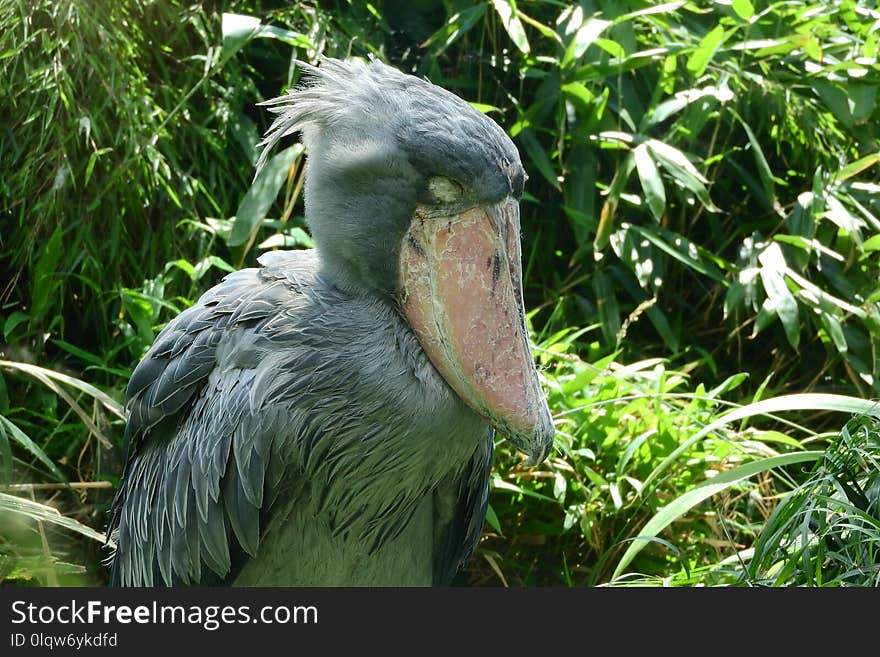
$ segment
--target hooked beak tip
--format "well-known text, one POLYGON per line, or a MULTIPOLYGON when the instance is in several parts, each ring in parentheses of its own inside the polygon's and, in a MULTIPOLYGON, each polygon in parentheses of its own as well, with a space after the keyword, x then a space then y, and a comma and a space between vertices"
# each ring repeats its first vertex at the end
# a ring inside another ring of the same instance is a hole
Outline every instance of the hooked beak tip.
POLYGON ((533 466, 543 462, 549 455, 554 445, 555 429, 548 409, 545 404, 538 426, 529 431, 508 430, 505 435, 517 448, 525 454, 527 458, 525 462, 525 466, 533 466))

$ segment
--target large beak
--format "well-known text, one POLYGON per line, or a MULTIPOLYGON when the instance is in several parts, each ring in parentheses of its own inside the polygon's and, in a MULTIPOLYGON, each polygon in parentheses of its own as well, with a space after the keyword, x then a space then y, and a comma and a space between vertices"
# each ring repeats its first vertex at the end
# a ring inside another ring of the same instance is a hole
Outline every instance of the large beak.
POLYGON ((542 461, 551 449, 555 432, 531 354, 523 309, 519 209, 517 201, 511 197, 489 207, 475 207, 453 214, 418 208, 401 245, 400 266, 403 310, 429 359, 447 382, 465 402, 528 456, 530 465, 542 461))

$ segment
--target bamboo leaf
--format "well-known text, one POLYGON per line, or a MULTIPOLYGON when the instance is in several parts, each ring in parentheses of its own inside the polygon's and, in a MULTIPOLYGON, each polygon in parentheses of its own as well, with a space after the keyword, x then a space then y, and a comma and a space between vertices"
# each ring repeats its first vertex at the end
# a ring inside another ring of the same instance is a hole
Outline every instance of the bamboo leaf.
POLYGON ((755 12, 754 8, 750 0, 732 0, 732 7, 736 14, 745 20, 749 20, 754 16, 755 12))
POLYGON ((220 64, 224 63, 254 38, 273 38, 297 47, 314 48, 315 44, 304 34, 270 25, 263 24, 259 17, 230 13, 223 13, 221 19, 222 48, 220 64))
POLYGON ((703 75, 709 63, 722 42, 724 37, 724 30, 722 26, 718 25, 703 37, 695 50, 689 58, 686 65, 688 70, 697 78, 703 75))
POLYGON ((626 58, 626 52, 622 45, 612 39, 602 38, 597 38, 594 42, 596 46, 597 46, 604 50, 612 56, 612 58, 619 60, 626 58))
POLYGON ((500 536, 504 536, 496 513, 489 503, 486 510, 486 520, 487 524, 495 530, 500 536))
POLYGON ((614 222, 618 201, 635 166, 633 155, 629 151, 617 170, 608 191, 607 198, 601 210, 593 246, 595 252, 601 252, 606 247, 611 236, 614 232, 614 222))
POLYGON ((565 68, 582 57, 586 51, 588 47, 594 43, 602 32, 609 27, 612 23, 608 21, 596 18, 592 18, 583 22, 577 30, 565 51, 560 66, 565 68))
POLYGON ((666 198, 664 186, 658 170, 652 158, 647 145, 643 143, 637 146, 633 151, 636 168, 645 196, 649 209, 656 220, 660 222, 666 205, 666 198))
POLYGON ((442 52, 448 48, 471 29, 484 15, 488 4, 482 2, 457 13, 450 17, 445 24, 422 44, 423 47, 435 47, 434 53, 442 52))
POLYGON ((647 240, 672 257, 698 272, 711 278, 722 285, 727 284, 723 273, 715 263, 705 261, 696 245, 681 236, 656 226, 643 227, 627 224, 628 228, 647 240))
POLYGON ((259 18, 252 16, 229 13, 223 13, 221 18, 222 52, 223 60, 227 60, 259 33, 261 26, 261 22, 259 18))
POLYGON ((832 176, 832 183, 840 183, 848 179, 861 173, 871 167, 880 162, 880 153, 872 153, 846 165, 832 176))
POLYGON ((797 349, 800 337, 799 312, 796 300, 786 284, 784 276, 788 268, 780 246, 773 241, 758 257, 761 266, 759 273, 767 298, 764 303, 764 308, 769 314, 777 316, 782 324, 789 342, 793 348, 797 349))
POLYGON ((4 339, 8 340, 14 329, 19 325, 29 320, 30 316, 28 314, 17 311, 9 315, 4 323, 3 331, 4 339))
POLYGON ((746 133, 763 188, 765 194, 770 201, 771 206, 775 208, 778 204, 775 192, 775 185, 773 175, 759 142, 750 126, 734 110, 730 110, 732 115, 736 118, 746 133))
POLYGON ((301 156, 303 151, 301 144, 296 144, 274 155, 261 170, 239 205, 227 243, 231 246, 239 246, 245 244, 260 227, 268 211, 274 202, 291 169, 301 156))
POLYGON ((615 290, 607 274, 603 271, 598 271, 594 274, 592 282, 596 299, 598 316, 604 337, 609 343, 614 344, 621 327, 620 311, 615 290))
POLYGON ((718 87, 711 85, 696 89, 689 89, 676 93, 674 97, 657 105, 646 114, 643 130, 661 123, 688 106, 700 100, 707 98, 723 103, 727 103, 734 98, 734 94, 724 82, 718 87))
POLYGON ((683 1, 676 1, 652 5, 645 8, 628 13, 622 14, 614 18, 614 23, 617 24, 642 16, 661 14, 673 14, 687 3, 683 1))
POLYGON ((645 142, 664 169, 678 182, 684 187, 693 193, 704 207, 711 212, 720 212, 719 208, 712 202, 706 185, 708 181, 696 168, 681 151, 660 141, 651 139, 645 142))
POLYGON ((571 82, 562 85, 559 90, 571 100, 572 100, 582 114, 587 115, 596 103, 596 96, 586 88, 586 86, 578 82, 571 82))
POLYGON ((12 479, 13 465, 13 456, 9 438, 4 430, 0 427, 0 484, 8 483, 12 479))
POLYGON ((557 501, 551 497, 543 495, 531 490, 505 481, 498 477, 493 477, 491 481, 492 488, 496 490, 502 490, 517 493, 529 497, 557 504, 557 501))
POLYGON ((492 0, 492 4, 500 18, 503 26, 511 39, 516 46, 522 53, 527 54, 530 52, 530 46, 523 25, 516 13, 516 6, 514 0, 492 0))
POLYGON ((831 314, 826 312, 819 312, 822 322, 826 329, 828 334, 839 353, 846 354, 848 350, 848 345, 841 325, 837 318, 831 314))

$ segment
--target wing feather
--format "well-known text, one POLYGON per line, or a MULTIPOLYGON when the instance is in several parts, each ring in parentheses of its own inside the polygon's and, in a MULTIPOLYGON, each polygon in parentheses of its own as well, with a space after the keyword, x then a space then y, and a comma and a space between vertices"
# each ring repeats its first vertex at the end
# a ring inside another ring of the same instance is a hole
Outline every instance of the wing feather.
POLYGON ((435 545, 434 584, 448 585, 479 544, 488 503, 490 477, 494 446, 493 442, 494 430, 488 429, 484 439, 458 477, 450 485, 438 487, 434 495, 437 520, 435 527, 435 545))
POLYGON ((111 583, 129 585, 192 583, 205 578, 206 568, 222 578, 234 569, 233 556, 241 551, 255 555, 258 545, 267 468, 276 482, 283 475, 284 463, 269 464, 280 453, 274 446, 284 419, 278 414, 266 413, 249 394, 257 368, 272 364, 263 361, 274 337, 264 326, 300 295, 299 285, 315 267, 312 257, 301 255, 275 260, 304 269, 295 286, 288 277, 270 268, 243 270, 231 274, 168 324, 133 373, 126 393, 130 413, 124 437, 127 465, 111 510, 110 529, 119 544, 114 556, 111 583))

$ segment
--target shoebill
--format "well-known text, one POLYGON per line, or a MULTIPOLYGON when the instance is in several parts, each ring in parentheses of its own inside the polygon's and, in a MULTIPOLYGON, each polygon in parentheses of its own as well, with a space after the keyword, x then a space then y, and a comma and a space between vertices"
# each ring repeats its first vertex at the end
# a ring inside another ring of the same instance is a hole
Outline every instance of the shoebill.
POLYGON ((225 584, 253 586, 447 585, 477 545, 485 517, 495 431, 537 463, 548 456, 555 431, 531 355, 523 308, 518 198, 527 179, 514 144, 498 125, 449 91, 380 63, 324 59, 319 67, 305 66, 306 83, 267 104, 278 115, 263 141, 263 159, 285 137, 300 132, 307 155, 304 189, 305 216, 316 249, 265 253, 256 267, 234 272, 166 325, 133 373, 127 389, 126 466, 111 512, 110 532, 118 545, 112 559, 112 584, 130 586, 225 584))

